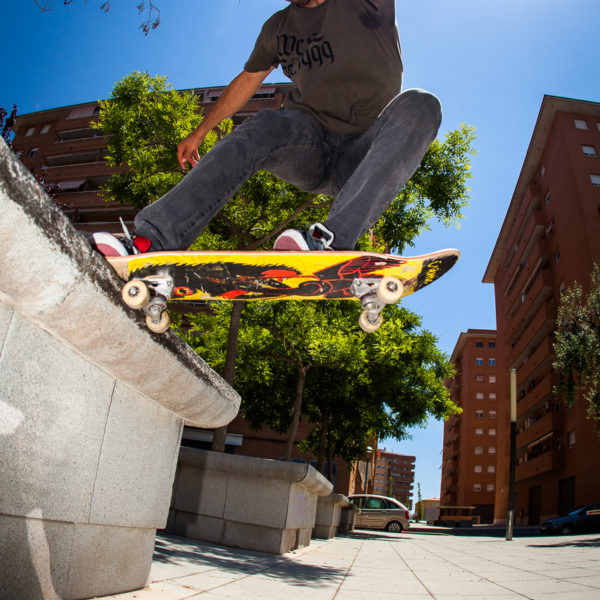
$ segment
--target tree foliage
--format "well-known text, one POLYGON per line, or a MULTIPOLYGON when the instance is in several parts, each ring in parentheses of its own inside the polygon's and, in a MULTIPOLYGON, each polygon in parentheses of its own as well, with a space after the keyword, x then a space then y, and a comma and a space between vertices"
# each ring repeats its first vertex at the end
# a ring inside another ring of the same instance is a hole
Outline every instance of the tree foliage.
MULTIPOLYGON (((197 97, 191 92, 176 92, 163 76, 152 77, 147 73, 134 72, 116 83, 110 99, 100 102, 100 113, 98 121, 92 123, 92 127, 110 136, 106 161, 111 167, 124 167, 110 178, 102 189, 105 199, 131 204, 138 208, 142 208, 165 193, 180 181, 183 175, 177 161, 177 144, 199 124, 202 118, 197 97)), ((200 150, 202 154, 206 153, 218 138, 214 132, 207 137, 200 150)))
MULTIPOLYGON (((265 426, 279 433, 288 433, 288 454, 290 456, 299 416, 303 415, 314 427, 309 437, 299 445, 301 451, 316 454, 321 465, 326 455, 339 456, 351 464, 364 455, 366 447, 373 438, 404 438, 409 427, 424 425, 429 417, 442 418, 456 411, 442 382, 453 373, 448 358, 437 349, 435 336, 420 329, 420 318, 398 305, 385 308, 386 317, 381 328, 375 334, 366 334, 356 325, 361 306, 356 302, 331 302, 297 301, 293 302, 258 302, 245 305, 240 335, 234 384, 242 397, 242 413, 254 428, 265 426)), ((216 320, 206 315, 198 315, 192 329, 181 334, 217 371, 224 367, 222 346, 225 340, 229 306, 217 305, 216 320)))
MULTIPOLYGON (((405 437, 407 427, 424 423, 429 415, 440 419, 454 410, 441 381, 451 373, 447 358, 437 350, 434 335, 420 331, 419 317, 399 307, 387 307, 384 325, 376 334, 366 335, 357 326, 359 302, 294 302, 245 304, 238 339, 238 354, 234 383, 243 395, 242 412, 255 427, 266 425, 275 431, 288 432, 300 413, 316 425, 303 447, 322 456, 325 450, 352 462, 361 456, 372 437, 405 437)), ((112 98, 102 105, 98 127, 112 135, 109 150, 110 164, 127 170, 112 177, 105 189, 105 196, 141 207, 157 199, 182 177, 176 158, 177 142, 200 121, 194 98, 181 94, 182 102, 164 79, 134 73, 117 84, 112 98)), ((435 218, 447 224, 457 222, 467 201, 474 130, 464 126, 432 145, 416 174, 394 201, 379 223, 358 242, 360 250, 403 250, 435 218)), ((249 179, 194 243, 192 249, 270 249, 274 238, 287 227, 306 229, 309 224, 324 220, 333 200, 329 196, 306 193, 262 170, 249 179)), ((232 349, 228 326, 233 312, 242 310, 242 304, 213 304, 211 313, 191 316, 192 328, 181 335, 220 373, 232 372, 236 354, 232 349)), ((203 143, 201 154, 209 150, 217 138, 216 132, 203 143)), ((218 135, 229 133, 232 125, 227 121, 218 135)))
POLYGON ((588 413, 596 422, 600 421, 600 268, 595 263, 591 275, 590 290, 585 300, 582 286, 576 282, 562 296, 558 313, 554 347, 556 358, 554 368, 558 371, 560 379, 556 389, 567 398, 568 402, 573 402, 576 392, 580 390, 588 405, 588 413))

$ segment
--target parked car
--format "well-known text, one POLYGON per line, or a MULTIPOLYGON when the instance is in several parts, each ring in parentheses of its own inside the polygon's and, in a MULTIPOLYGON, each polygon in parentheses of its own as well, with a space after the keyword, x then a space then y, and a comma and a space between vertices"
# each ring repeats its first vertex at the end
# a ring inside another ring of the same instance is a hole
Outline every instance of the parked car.
POLYGON ((543 533, 557 533, 569 535, 573 533, 600 532, 600 504, 590 504, 577 509, 565 516, 557 517, 544 521, 540 528, 543 533))
POLYGON ((355 494, 348 497, 359 509, 355 521, 355 527, 361 528, 384 529, 391 532, 401 532, 410 528, 409 515, 409 510, 401 503, 393 498, 370 494, 355 494))

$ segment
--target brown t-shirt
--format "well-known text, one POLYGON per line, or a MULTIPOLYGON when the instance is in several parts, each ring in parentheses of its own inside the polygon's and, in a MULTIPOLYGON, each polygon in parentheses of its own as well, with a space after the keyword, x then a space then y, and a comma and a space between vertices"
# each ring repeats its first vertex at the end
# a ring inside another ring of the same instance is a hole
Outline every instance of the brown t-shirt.
POLYGON ((400 45, 396 23, 394 0, 326 0, 318 6, 311 8, 301 8, 292 4, 272 16, 264 25, 249 59, 244 68, 249 72, 260 72, 281 65, 284 72, 296 85, 286 99, 284 107, 304 111, 316 117, 326 130, 342 133, 355 133, 367 130, 390 100, 400 93, 403 72, 400 45))

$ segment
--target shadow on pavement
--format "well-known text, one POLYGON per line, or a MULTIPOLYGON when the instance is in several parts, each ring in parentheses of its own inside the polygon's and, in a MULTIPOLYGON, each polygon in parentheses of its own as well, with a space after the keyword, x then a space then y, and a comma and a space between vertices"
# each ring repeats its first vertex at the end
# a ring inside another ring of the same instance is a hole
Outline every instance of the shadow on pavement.
POLYGON ((346 573, 347 569, 330 566, 298 563, 293 553, 289 558, 285 555, 277 555, 235 548, 220 546, 176 536, 161 534, 156 540, 153 561, 166 565, 190 566, 189 575, 208 572, 213 569, 241 576, 263 573, 267 577, 284 581, 293 585, 305 587, 317 587, 328 581, 339 581, 346 573))
POLYGON ((557 539, 555 543, 539 544, 529 544, 528 547, 547 548, 573 547, 586 548, 595 548, 600 547, 600 538, 596 538, 590 539, 591 538, 579 539, 569 538, 558 541, 557 539))

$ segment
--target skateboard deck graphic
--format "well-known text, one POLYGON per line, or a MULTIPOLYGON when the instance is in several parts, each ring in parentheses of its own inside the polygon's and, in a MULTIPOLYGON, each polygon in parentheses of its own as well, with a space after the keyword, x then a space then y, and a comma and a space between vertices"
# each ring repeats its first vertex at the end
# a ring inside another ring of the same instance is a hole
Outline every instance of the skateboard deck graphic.
MULTIPOLYGON (((122 279, 127 282, 123 295, 125 302, 134 308, 142 308, 147 314, 146 291, 138 298, 139 287, 145 283, 150 287, 149 304, 158 296, 173 302, 194 302, 214 300, 288 300, 347 299, 361 300, 365 309, 367 300, 376 294, 382 280, 392 295, 380 290, 379 303, 392 303, 428 285, 446 273, 458 260, 460 253, 456 250, 443 250, 418 257, 408 257, 352 251, 342 252, 222 251, 218 252, 168 251, 121 257, 107 257, 108 261, 122 279)), ((381 313, 382 306, 377 310, 371 311, 370 316, 374 319, 381 313)))

